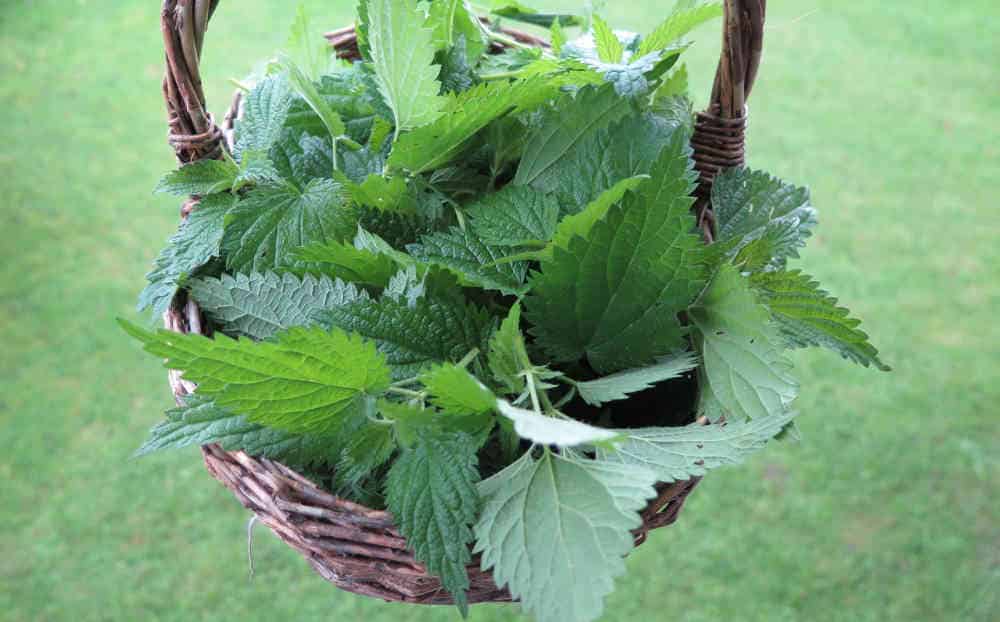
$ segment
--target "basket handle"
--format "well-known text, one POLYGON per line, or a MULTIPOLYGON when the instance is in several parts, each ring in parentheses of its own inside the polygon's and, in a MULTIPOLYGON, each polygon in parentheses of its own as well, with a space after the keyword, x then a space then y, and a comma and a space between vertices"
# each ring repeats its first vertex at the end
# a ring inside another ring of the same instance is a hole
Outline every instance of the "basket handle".
POLYGON ((204 159, 216 159, 222 156, 222 133, 207 109, 199 69, 200 56, 208 23, 220 0, 164 0, 161 13, 161 28, 164 41, 166 60, 166 74, 163 81, 163 93, 167 108, 169 129, 168 142, 173 147, 178 160, 182 164, 204 159))

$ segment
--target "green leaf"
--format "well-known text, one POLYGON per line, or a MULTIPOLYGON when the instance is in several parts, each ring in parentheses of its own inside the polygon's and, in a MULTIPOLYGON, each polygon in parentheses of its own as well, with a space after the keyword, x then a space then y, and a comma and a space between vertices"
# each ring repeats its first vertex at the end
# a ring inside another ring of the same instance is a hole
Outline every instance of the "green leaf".
POLYGON ((253 456, 278 460, 291 465, 332 464, 337 456, 335 441, 329 437, 305 434, 295 434, 249 422, 246 418, 219 407, 211 400, 195 394, 188 397, 185 406, 167 412, 167 420, 152 428, 148 439, 134 454, 138 457, 157 451, 209 444, 218 444, 226 451, 243 451, 253 456))
MULTIPOLYGON (((591 230, 595 224, 604 218, 610 208, 619 203, 624 197, 627 192, 636 190, 650 176, 646 175, 638 175, 620 180, 602 193, 579 212, 563 218, 558 224, 552 236, 552 246, 568 247, 573 237, 588 238, 591 230)), ((547 250, 551 252, 551 247, 547 250)))
POLYGON ((430 435, 445 438, 457 433, 467 434, 474 450, 478 450, 488 440, 494 424, 494 418, 488 414, 469 415, 465 414, 444 413, 432 408, 422 408, 409 403, 391 402, 381 398, 378 402, 378 408, 387 421, 392 422, 396 437, 401 446, 410 447, 416 444, 421 436, 430 435))
POLYGON ((474 12, 465 0, 438 0, 430 3, 428 20, 434 26, 434 41, 438 49, 447 50, 455 48, 461 40, 462 53, 468 64, 474 64, 487 48, 486 36, 474 12))
POLYGON ((499 261, 515 252, 508 247, 487 244, 469 229, 463 230, 458 227, 453 227, 447 231, 431 233, 422 237, 419 243, 408 245, 406 250, 416 259, 448 269, 458 276, 463 283, 486 289, 497 290, 508 295, 518 295, 524 292, 524 282, 527 271, 527 264, 521 261, 505 262, 499 261))
POLYGON ((654 94, 654 100, 680 96, 686 96, 688 92, 688 72, 685 64, 681 64, 657 89, 654 94))
POLYGON ((773 266, 782 267, 788 257, 798 257, 798 249, 804 246, 816 221, 816 210, 810 205, 809 192, 806 188, 792 186, 762 171, 754 171, 747 168, 732 168, 719 174, 713 184, 711 200, 716 220, 716 238, 719 243, 732 242, 735 246, 733 252, 758 239, 767 239, 767 247, 773 258, 773 266))
POLYGON ((232 187, 240 170, 232 160, 201 160, 189 163, 165 175, 159 182, 154 191, 160 193, 167 193, 179 196, 197 195, 202 196, 227 191, 232 187))
POLYGON ((451 281, 438 286, 433 283, 426 284, 427 292, 413 303, 384 296, 378 300, 361 300, 334 308, 320 315, 322 321, 374 340, 392 368, 396 379, 412 377, 434 363, 457 362, 473 349, 484 351, 494 325, 493 319, 477 307, 466 302, 460 290, 451 281))
POLYGON ((394 115, 397 138, 400 132, 432 122, 440 115, 445 99, 439 96, 440 85, 438 81, 439 67, 434 65, 433 31, 424 26, 425 15, 417 6, 416 0, 367 0, 368 36, 371 57, 379 89, 394 115))
POLYGON ((532 324, 536 342, 555 362, 569 362, 585 357, 598 373, 607 373, 650 363, 654 358, 681 347, 683 334, 677 317, 695 298, 705 283, 701 238, 694 234, 694 220, 690 212, 693 178, 688 155, 690 151, 683 136, 676 133, 654 166, 651 176, 592 227, 586 239, 574 235, 566 245, 555 245, 550 259, 542 260, 540 272, 531 275, 531 291, 525 299, 527 317, 532 324))
POLYGON ((491 12, 495 15, 516 21, 547 28, 557 23, 563 26, 582 26, 585 20, 581 16, 569 14, 542 13, 519 2, 512 0, 496 3, 491 12))
POLYGON ((626 115, 630 109, 629 105, 618 96, 611 85, 598 88, 590 87, 583 88, 575 97, 563 96, 550 108, 545 110, 537 127, 530 136, 513 183, 520 185, 531 185, 553 169, 582 140, 626 115))
POLYGON ((421 376, 421 381, 429 394, 432 403, 446 413, 461 415, 479 414, 494 411, 496 398, 490 390, 464 368, 450 363, 444 363, 433 367, 421 376))
MULTIPOLYGON (((374 131, 374 125, 378 114, 375 109, 384 107, 381 97, 368 72, 363 64, 359 63, 347 68, 340 69, 334 73, 321 76, 313 85, 327 106, 339 116, 345 125, 347 135, 355 141, 361 143, 366 142, 374 131)), ((321 118, 311 106, 303 98, 294 98, 284 126, 288 129, 294 129, 299 133, 304 132, 317 136, 324 136, 329 133, 321 118)), ((391 110, 386 109, 381 112, 391 118, 392 114, 391 110)))
POLYGON ((471 220, 471 226, 480 239, 487 244, 497 246, 519 246, 526 243, 550 240, 556 228, 560 210, 558 201, 529 187, 508 185, 498 192, 486 195, 465 211, 471 220))
POLYGON ((286 75, 280 74, 267 77, 260 81, 245 98, 243 106, 243 116, 236 121, 236 130, 235 157, 242 162, 243 152, 252 151, 265 154, 279 140, 293 100, 291 86, 286 75))
POLYGON ((560 56, 561 50, 568 40, 559 19, 553 19, 550 28, 550 41, 552 53, 557 57, 560 56))
POLYGON ((509 393, 519 394, 525 390, 525 380, 522 374, 523 370, 530 365, 523 336, 520 330, 521 303, 515 303, 501 324, 499 329, 490 339, 489 343, 488 364, 494 376, 505 388, 509 393))
POLYGON ((689 316, 699 332, 697 341, 701 350, 706 379, 712 393, 727 414, 727 420, 734 421, 783 414, 796 395, 798 386, 789 373, 792 364, 783 356, 770 326, 768 311, 755 300, 747 282, 731 265, 723 264, 697 304, 689 310, 689 316))
POLYGON ((750 276, 750 283, 759 294, 764 305, 768 307, 782 335, 791 347, 825 347, 839 353, 845 358, 865 366, 873 365, 883 371, 892 370, 878 358, 878 351, 869 341, 868 335, 858 328, 860 320, 850 317, 849 310, 837 305, 837 300, 820 288, 819 283, 800 271, 784 271, 762 272, 750 276))
POLYGON ((685 6, 680 6, 663 22, 642 40, 636 54, 642 56, 666 48, 699 25, 723 15, 722 3, 712 2, 705 4, 689 3, 685 6))
POLYGON ((197 269, 219 255, 223 222, 226 215, 236 202, 235 196, 228 194, 216 194, 204 197, 183 222, 153 263, 153 269, 145 276, 149 282, 140 295, 137 307, 139 311, 150 308, 157 318, 165 312, 178 287, 197 269))
POLYGON ((399 136, 387 163, 391 169, 404 169, 416 174, 441 168, 461 155, 472 137, 493 121, 513 111, 523 112, 539 107, 556 92, 541 77, 512 83, 500 82, 485 83, 457 95, 449 96, 442 115, 435 121, 399 136))
POLYGON ((543 445, 554 445, 562 447, 572 447, 582 445, 594 445, 608 443, 620 437, 620 432, 596 427, 572 419, 539 414, 533 411, 515 407, 506 400, 498 399, 495 404, 500 414, 512 421, 516 432, 521 438, 543 445))
POLYGON ((321 31, 313 31, 308 14, 304 6, 300 4, 297 8, 295 16, 286 45, 286 50, 293 62, 299 67, 303 68, 306 77, 311 80, 317 80, 329 68, 330 48, 321 31))
POLYGON ((379 288, 384 288, 398 269, 396 264, 389 256, 338 242, 327 242, 310 244, 294 250, 292 256, 296 261, 308 265, 310 269, 321 271, 328 276, 363 285, 379 288))
POLYGON ((479 512, 480 501, 476 486, 479 480, 476 454, 470 439, 464 435, 455 435, 448 439, 424 434, 394 462, 386 480, 387 504, 416 558, 427 567, 428 572, 441 578, 442 585, 455 599, 460 608, 467 606, 465 591, 469 586, 466 567, 471 558, 469 546, 473 539, 472 526, 479 512))
POLYGON ((356 217, 345 205, 341 186, 330 179, 313 179, 301 192, 288 185, 259 187, 250 192, 227 214, 222 244, 229 268, 238 271, 265 271, 283 265, 295 265, 292 250, 313 242, 349 239, 356 229, 356 217))
POLYGON ((570 214, 577 213, 617 183, 625 179, 648 173, 665 145, 669 143, 680 126, 652 113, 629 114, 619 121, 586 133, 578 142, 531 184, 536 189, 559 197, 565 211, 570 214))
POLYGON ((580 396, 586 402, 594 406, 600 406, 606 402, 628 399, 629 394, 649 389, 656 383, 679 377, 686 372, 698 366, 698 358, 692 352, 684 352, 663 358, 654 365, 624 371, 589 381, 574 383, 580 396))
POLYGON ((389 460, 397 448, 397 445, 392 426, 388 423, 375 423, 368 421, 351 434, 343 449, 335 474, 338 482, 343 486, 356 485, 383 465, 389 460))
POLYGON ((608 63, 619 63, 622 59, 624 52, 624 47, 618 37, 608 24, 603 19, 596 15, 592 16, 592 24, 593 34, 599 59, 603 62, 608 63))
POLYGON ((613 590, 613 579, 625 572, 624 557, 634 546, 630 530, 642 524, 638 512, 655 493, 652 485, 655 480, 652 473, 639 467, 563 457, 547 451, 536 461, 529 453, 496 475, 480 483, 479 492, 487 500, 475 529, 477 552, 482 552, 482 568, 491 569, 497 586, 507 586, 516 600, 540 622, 587 622, 597 619, 602 613, 604 597, 613 590))
POLYGON ((300 279, 291 274, 278 275, 270 273, 237 274, 233 276, 224 274, 219 278, 194 279, 189 284, 192 297, 221 330, 231 335, 243 335, 258 340, 268 339, 280 330, 310 324, 316 312, 366 297, 365 293, 353 285, 322 276, 318 278, 308 275, 300 279))
POLYGON ((709 469, 742 463, 748 455, 763 448, 768 441, 778 435, 792 420, 794 413, 787 412, 748 421, 709 425, 695 423, 682 427, 627 429, 627 438, 613 449, 600 448, 597 453, 602 460, 644 467, 654 472, 659 482, 671 482, 704 475, 709 469))
POLYGON ((119 322, 127 332, 144 343, 147 352, 166 359, 166 367, 184 371, 184 378, 198 384, 198 394, 215 399, 216 405, 247 417, 249 421, 293 432, 322 434, 333 430, 361 407, 362 398, 367 395, 378 395, 389 386, 389 369, 373 344, 339 330, 295 327, 275 335, 273 340, 263 342, 237 341, 220 334, 213 339, 193 334, 184 335, 164 330, 150 332, 124 321, 119 322))
POLYGON ((298 67, 292 59, 286 56, 281 56, 278 63, 288 74, 290 82, 296 92, 319 117, 331 138, 335 141, 346 133, 346 128, 338 113, 333 110, 327 101, 320 93, 310 77, 298 67))

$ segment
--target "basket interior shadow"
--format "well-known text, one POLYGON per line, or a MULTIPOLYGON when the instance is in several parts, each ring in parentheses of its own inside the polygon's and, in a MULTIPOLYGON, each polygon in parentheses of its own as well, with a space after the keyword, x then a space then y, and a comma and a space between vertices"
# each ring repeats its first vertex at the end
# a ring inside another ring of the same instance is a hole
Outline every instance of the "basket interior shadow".
MULTIPOLYGON (((371 509, 330 494, 299 473, 277 462, 206 444, 202 451, 207 470, 281 539, 300 552, 323 578, 346 591, 387 600, 426 604, 452 604, 451 595, 414 558, 388 512, 371 509)), ((766 0, 725 0, 721 55, 708 108, 697 116, 691 143, 699 179, 695 207, 698 223, 707 241, 712 240, 713 220, 708 199, 712 182, 719 170, 744 164, 745 104, 755 79, 761 55, 766 0)), ((167 67, 162 89, 168 110, 169 142, 181 164, 222 156, 223 149, 232 150, 234 122, 240 114, 241 98, 238 93, 220 126, 207 111, 198 67, 205 33, 219 0, 164 0, 161 17, 167 67)), ((657 486, 657 495, 642 512, 642 526, 633 532, 636 544, 644 542, 649 531, 672 524, 699 478, 657 486)), ((196 304, 181 292, 176 296, 164 318, 166 328, 177 332, 210 335, 212 331, 196 304)), ((480 570, 478 556, 468 565, 470 603, 511 601, 510 593, 496 586, 490 573, 480 570)), ((359 54, 353 26, 327 33, 326 37, 340 58, 357 59, 359 54)), ((172 370, 168 379, 178 402, 196 388, 172 370)), ((505 33, 519 42, 541 47, 547 43, 527 33, 505 29, 505 33)), ((182 218, 198 205, 194 197, 182 206, 182 218)))

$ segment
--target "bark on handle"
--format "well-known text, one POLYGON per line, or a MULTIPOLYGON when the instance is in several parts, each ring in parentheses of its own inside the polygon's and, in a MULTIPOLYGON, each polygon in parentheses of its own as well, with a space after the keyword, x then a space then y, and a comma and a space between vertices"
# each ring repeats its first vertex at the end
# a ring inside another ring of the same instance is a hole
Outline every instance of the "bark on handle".
POLYGON ((207 110, 199 69, 201 52, 209 20, 220 0, 164 0, 161 13, 161 24, 166 56, 166 74, 163 81, 163 93, 167 108, 169 129, 168 140, 181 164, 208 158, 218 158, 222 156, 221 132, 207 110))
POLYGON ((714 220, 709 201, 713 180, 721 170, 745 165, 745 133, 747 118, 746 102, 756 79, 761 58, 766 7, 766 0, 725 0, 722 50, 709 105, 706 110, 698 114, 691 142, 694 152, 695 166, 699 173, 698 201, 695 207, 704 236, 710 241, 713 236, 714 220))

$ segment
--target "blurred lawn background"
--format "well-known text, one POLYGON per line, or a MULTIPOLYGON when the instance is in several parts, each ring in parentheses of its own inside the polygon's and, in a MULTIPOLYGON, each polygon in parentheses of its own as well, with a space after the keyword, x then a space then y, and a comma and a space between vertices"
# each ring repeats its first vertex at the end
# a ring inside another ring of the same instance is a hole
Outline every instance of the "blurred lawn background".
MULTIPOLYGON (((656 534, 628 560, 629 571, 608 603, 605 620, 873 620, 1000 620, 1000 321, 1000 121, 1000 40, 993 28, 1000 11, 994 0, 853 2, 772 0, 761 77, 751 99, 750 163, 812 188, 822 223, 801 264, 861 317, 894 373, 869 371, 822 352, 798 352, 804 443, 774 445, 744 468, 713 472, 692 496, 679 524, 656 534)), ((170 402, 164 371, 113 325, 114 316, 135 317, 133 303, 153 255, 178 223, 177 202, 149 194, 158 177, 175 164, 167 146, 161 96, 162 50, 156 0, 3 0, 0 4, 0 260, 0 520, 0 620, 457 620, 456 611, 383 604, 335 591, 265 529, 256 532, 256 579, 247 580, 244 509, 204 471, 195 449, 132 461, 129 455, 170 402)), ((227 82, 282 45, 292 14, 291 3, 263 0, 223 1, 208 34, 203 69, 210 107, 221 116, 232 89, 227 82)), ((700 30, 688 59, 698 106, 705 102, 719 48, 718 21, 700 30)), ((653 27, 666 2, 608 3, 611 23, 644 32, 653 27)), ((332 28, 350 22, 353 2, 307 0, 310 14, 332 28)), ((476 622, 516 619, 513 606, 483 606, 470 616, 476 622)))

